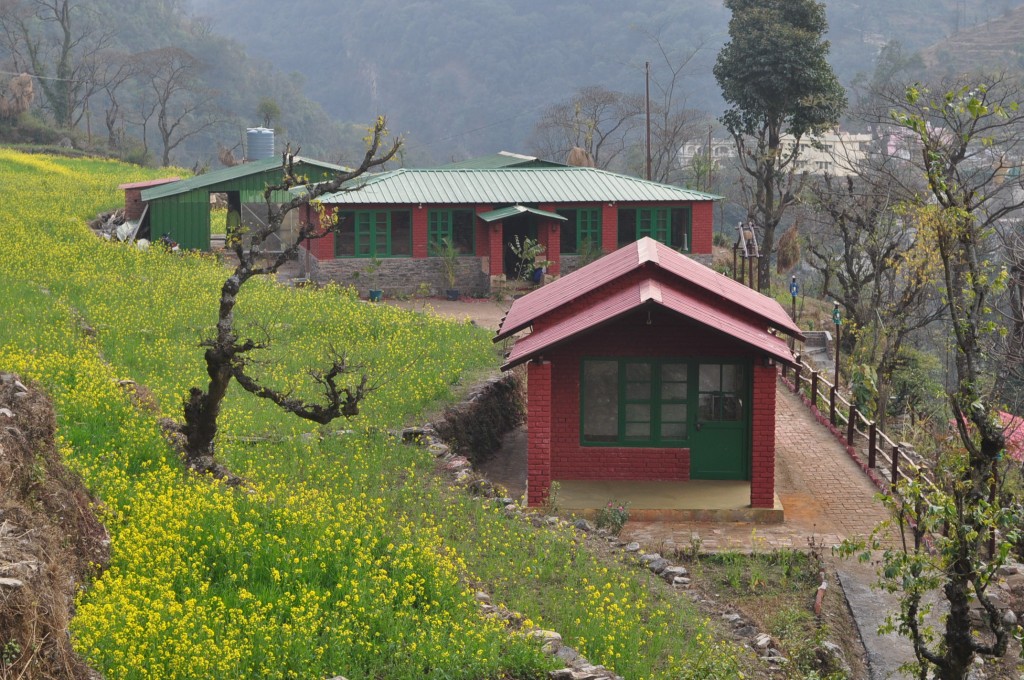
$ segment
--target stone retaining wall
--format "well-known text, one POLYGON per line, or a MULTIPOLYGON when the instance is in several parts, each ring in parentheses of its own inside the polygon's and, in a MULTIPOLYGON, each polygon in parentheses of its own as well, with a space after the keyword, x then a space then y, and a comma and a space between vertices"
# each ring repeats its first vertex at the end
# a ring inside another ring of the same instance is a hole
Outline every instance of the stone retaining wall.
MULTIPOLYGON (((330 280, 345 285, 354 285, 364 296, 371 287, 383 290, 386 297, 418 294, 423 283, 435 294, 441 294, 449 287, 442 273, 440 258, 429 257, 425 258, 390 258, 381 260, 380 268, 372 275, 366 273, 367 259, 346 258, 322 260, 318 263, 322 283, 330 280)), ((488 296, 490 283, 487 271, 487 258, 465 257, 459 259, 455 286, 463 296, 488 296)))

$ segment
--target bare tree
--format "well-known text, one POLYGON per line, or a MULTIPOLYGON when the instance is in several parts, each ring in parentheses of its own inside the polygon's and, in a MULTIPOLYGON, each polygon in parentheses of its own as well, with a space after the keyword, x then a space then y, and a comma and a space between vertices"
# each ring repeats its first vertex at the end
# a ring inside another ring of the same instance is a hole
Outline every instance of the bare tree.
POLYGON ((900 207, 910 196, 900 190, 900 186, 889 183, 866 162, 857 177, 835 178, 827 175, 809 185, 802 212, 806 226, 803 243, 807 263, 822 275, 825 296, 838 301, 844 310, 851 332, 843 335, 849 339, 847 350, 852 350, 855 340, 876 371, 879 409, 876 418, 880 427, 885 428, 888 398, 903 348, 910 337, 942 316, 942 309, 936 294, 937 264, 917 242, 917 232, 900 207))
POLYGON ((535 128, 533 136, 536 153, 540 156, 563 162, 573 148, 581 148, 589 154, 597 167, 606 169, 613 166, 630 144, 630 138, 637 126, 643 111, 643 102, 640 97, 608 90, 598 85, 579 89, 570 100, 548 107, 535 128))
POLYGON ((103 107, 104 113, 104 123, 107 129, 108 145, 111 149, 119 149, 123 146, 119 126, 124 117, 121 88, 138 74, 139 64, 138 60, 132 55, 120 52, 108 51, 103 54, 97 70, 98 82, 102 83, 103 90, 106 100, 103 107))
POLYGON ((976 655, 1000 657, 1006 654, 1010 640, 1022 633, 1015 621, 1005 618, 987 591, 996 570, 1004 563, 1024 521, 1021 502, 997 503, 1000 462, 1006 445, 1004 426, 998 412, 998 364, 995 360, 1002 328, 993 310, 1006 279, 1005 267, 993 257, 994 234, 1000 220, 1024 207, 1024 192, 1019 178, 1008 180, 1006 171, 1024 146, 1024 109, 1019 108, 1020 86, 998 74, 981 84, 967 79, 944 82, 934 89, 916 85, 888 92, 891 119, 908 145, 909 156, 927 183, 912 207, 917 236, 938 262, 946 322, 955 361, 955 382, 948 396, 957 434, 956 443, 944 456, 935 487, 918 481, 899 485, 892 502, 897 518, 912 531, 914 545, 905 544, 902 551, 887 551, 884 558, 883 584, 903 594, 897 628, 911 639, 918 661, 918 677, 924 680, 932 669, 941 680, 961 680, 967 677, 976 655), (939 587, 949 606, 941 636, 935 641, 923 625, 924 591, 939 587), (982 636, 974 633, 970 613, 972 599, 980 603, 982 636), (983 547, 990 537, 996 545, 987 557, 983 547), (924 544, 930 534, 932 546, 924 544))
POLYGON ((668 184, 682 183, 686 169, 681 165, 680 152, 685 144, 703 135, 711 119, 706 112, 687 107, 683 80, 691 63, 704 46, 703 40, 679 56, 668 50, 658 35, 647 34, 659 55, 657 68, 652 69, 651 83, 653 92, 651 107, 651 180, 668 184))
POLYGON ((398 138, 382 153, 381 146, 387 134, 385 119, 376 120, 364 158, 354 170, 339 173, 328 181, 314 184, 297 174, 290 149, 282 155, 283 178, 279 184, 266 187, 264 194, 268 217, 267 223, 254 228, 242 238, 241 228, 230 228, 225 240, 239 261, 221 288, 215 335, 202 343, 209 382, 205 388, 192 387, 184 404, 184 424, 178 428, 185 438, 186 463, 194 470, 230 477, 215 461, 215 442, 221 405, 233 380, 250 393, 273 402, 286 411, 304 419, 323 424, 340 417, 348 418, 358 414, 360 402, 373 388, 366 373, 350 380, 359 367, 351 365, 345 356, 336 354, 327 369, 310 371, 311 378, 322 387, 322 402, 310 402, 265 384, 249 372, 253 353, 267 346, 267 342, 240 337, 234 313, 243 285, 253 277, 272 274, 297 253, 303 240, 320 238, 334 232, 338 222, 327 220, 319 225, 313 220, 301 222, 293 239, 267 264, 259 265, 267 238, 278 232, 288 214, 328 193, 353 189, 346 183, 383 164, 396 155, 402 143, 398 138), (303 186, 304 192, 284 204, 276 204, 272 198, 276 192, 286 191, 303 186))
POLYGON ((103 86, 97 81, 97 62, 100 53, 111 44, 114 33, 112 29, 103 27, 86 8, 73 0, 8 0, 0 4, 0 36, 12 57, 16 68, 38 76, 43 98, 57 125, 70 130, 80 121, 89 98, 103 86))
POLYGON ((171 153, 184 141, 221 122, 215 111, 214 103, 215 93, 200 86, 198 76, 203 64, 188 52, 179 48, 169 46, 137 55, 140 62, 140 76, 147 83, 151 96, 148 101, 146 121, 155 113, 162 151, 161 160, 162 165, 170 165, 171 153))

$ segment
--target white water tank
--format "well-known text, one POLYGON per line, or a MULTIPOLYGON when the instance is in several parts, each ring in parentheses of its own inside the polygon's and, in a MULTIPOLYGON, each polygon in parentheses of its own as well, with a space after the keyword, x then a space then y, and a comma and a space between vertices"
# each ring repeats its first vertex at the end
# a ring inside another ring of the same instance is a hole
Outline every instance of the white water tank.
POLYGON ((251 161, 264 159, 273 157, 275 155, 274 130, 262 127, 247 128, 246 138, 247 142, 247 160, 251 161))

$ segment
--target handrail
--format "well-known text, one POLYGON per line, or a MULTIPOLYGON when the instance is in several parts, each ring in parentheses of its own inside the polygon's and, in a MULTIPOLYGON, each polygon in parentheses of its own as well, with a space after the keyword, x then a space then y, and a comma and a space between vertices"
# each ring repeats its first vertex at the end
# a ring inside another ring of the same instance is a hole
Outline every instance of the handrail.
POLYGON ((895 441, 855 407, 851 400, 843 396, 836 384, 828 380, 814 367, 805 362, 797 354, 797 363, 791 370, 783 364, 781 374, 785 380, 788 371, 792 371, 792 388, 794 393, 801 394, 810 408, 821 416, 827 418, 833 432, 847 446, 849 451, 865 458, 868 475, 887 493, 900 480, 923 479, 934 488, 934 483, 908 443, 895 441), (886 480, 869 472, 879 468, 879 459, 888 473, 886 480), (827 413, 819 409, 819 403, 827 408, 827 413), (841 423, 845 428, 845 433, 838 429, 841 423), (820 391, 821 386, 825 386, 825 392, 820 391))

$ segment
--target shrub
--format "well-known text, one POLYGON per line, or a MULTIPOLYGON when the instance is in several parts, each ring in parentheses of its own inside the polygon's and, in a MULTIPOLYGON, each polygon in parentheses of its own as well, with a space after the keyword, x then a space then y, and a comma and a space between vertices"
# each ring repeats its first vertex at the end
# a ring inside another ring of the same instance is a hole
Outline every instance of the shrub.
POLYGON ((623 503, 613 500, 608 502, 606 506, 600 509, 597 514, 596 521, 597 528, 608 528, 613 534, 618 535, 629 518, 628 503, 623 503))

